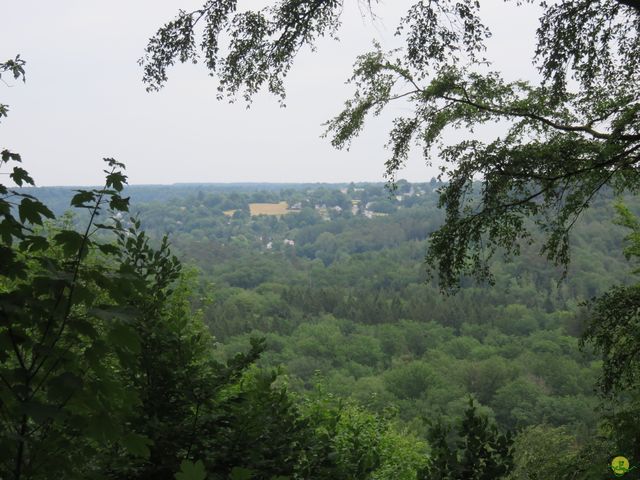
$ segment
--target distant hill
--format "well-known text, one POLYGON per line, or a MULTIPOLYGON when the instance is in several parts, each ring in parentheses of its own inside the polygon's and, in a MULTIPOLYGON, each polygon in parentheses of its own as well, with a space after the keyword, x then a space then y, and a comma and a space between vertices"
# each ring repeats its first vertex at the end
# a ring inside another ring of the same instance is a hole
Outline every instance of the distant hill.
MULTIPOLYGON (((350 183, 261 183, 242 182, 238 183, 178 183, 167 185, 152 184, 146 185, 127 185, 123 195, 131 197, 132 204, 155 202, 163 202, 186 197, 200 192, 204 194, 219 193, 249 193, 259 191, 275 192, 285 190, 303 190, 323 188, 333 190, 349 187, 350 183)), ((47 186, 45 187, 27 187, 19 190, 32 195, 44 202, 57 214, 61 214, 69 209, 69 203, 76 190, 82 189, 101 188, 94 186, 47 186)), ((382 182, 378 183, 356 182, 354 187, 361 188, 367 185, 384 186, 382 182)))

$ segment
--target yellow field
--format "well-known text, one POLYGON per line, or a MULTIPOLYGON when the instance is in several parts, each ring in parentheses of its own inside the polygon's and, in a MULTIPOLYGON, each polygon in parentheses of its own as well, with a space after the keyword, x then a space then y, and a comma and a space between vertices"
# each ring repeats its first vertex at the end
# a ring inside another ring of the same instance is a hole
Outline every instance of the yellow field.
POLYGON ((251 216, 264 215, 282 215, 290 213, 287 202, 283 201, 278 203, 253 203, 249 204, 251 216))
POLYGON ((236 209, 232 209, 232 210, 223 211, 223 214, 227 216, 232 217, 233 215, 236 211, 236 209))

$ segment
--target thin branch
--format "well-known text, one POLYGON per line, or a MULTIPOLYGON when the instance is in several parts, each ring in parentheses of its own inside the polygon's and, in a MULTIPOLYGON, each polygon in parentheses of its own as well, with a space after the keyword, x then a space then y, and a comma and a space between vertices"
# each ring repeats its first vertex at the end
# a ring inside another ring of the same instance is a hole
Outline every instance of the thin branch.
POLYGON ((21 402, 23 401, 18 395, 13 388, 13 386, 9 383, 1 372, 0 373, 0 380, 8 387, 9 391, 11 391, 19 402, 21 402))
MULTIPOLYGON (((74 268, 65 311, 62 317, 62 321, 59 329, 49 348, 52 350, 60 339, 65 327, 72 308, 74 290, 78 280, 80 266, 82 261, 82 253, 87 244, 89 233, 103 199, 107 184, 100 194, 93 209, 80 246, 74 264, 74 268)), ((56 303, 55 308, 45 330, 42 342, 43 343, 53 322, 54 314, 63 296, 62 292, 56 303)), ((38 372, 46 360, 46 356, 34 371, 38 372)), ((110 174, 114 172, 116 167, 113 167, 110 174)))
POLYGON ((196 407, 192 429, 192 433, 191 438, 188 449, 187 450, 186 458, 189 458, 191 451, 193 445, 195 441, 196 435, 197 422, 200 408, 202 404, 198 403, 196 407))
MULTIPOLYGON (((391 101, 399 99, 413 94, 420 93, 418 90, 412 90, 414 91, 409 91, 405 93, 401 94, 398 94, 394 96, 389 97, 387 101, 391 101)), ((448 104, 447 106, 451 105, 452 104, 448 104)), ((380 103, 382 102, 378 102, 376 103, 380 103)))
POLYGON ((601 188, 608 183, 613 176, 623 166, 621 166, 608 173, 604 178, 596 187, 592 189, 592 190, 588 196, 576 210, 574 213, 574 217, 570 223, 565 227, 564 232, 566 234, 571 230, 581 214, 588 205, 588 204, 601 188))
MULTIPOLYGON (((640 144, 639 144, 616 155, 607 161, 596 163, 584 168, 559 174, 555 176, 549 177, 528 173, 523 174, 518 172, 512 172, 502 169, 495 173, 499 175, 504 175, 517 178, 529 179, 554 182, 561 179, 579 175, 603 168, 604 167, 615 165, 620 160, 624 157, 629 155, 640 149, 640 144)), ((631 162, 623 162, 623 166, 631 166, 639 160, 635 157, 633 157, 635 160, 631 162)))
POLYGON ((596 138, 606 140, 613 138, 632 142, 640 140, 640 134, 628 135, 620 135, 616 136, 599 132, 593 129, 589 124, 585 125, 569 125, 561 124, 549 119, 530 112, 521 112, 513 110, 507 110, 494 106, 479 103, 469 98, 465 92, 465 98, 455 97, 447 95, 442 95, 441 98, 454 102, 461 103, 471 106, 480 110, 489 112, 505 116, 513 116, 535 120, 540 122, 555 129, 567 132, 580 132, 587 133, 596 138))
MULTIPOLYGON (((21 368, 26 372, 24 373, 28 372, 23 358, 15 341, 14 335, 12 329, 10 328, 9 327, 8 332, 14 352, 15 352, 16 356, 21 368)), ((26 382, 29 383, 29 380, 26 382)))

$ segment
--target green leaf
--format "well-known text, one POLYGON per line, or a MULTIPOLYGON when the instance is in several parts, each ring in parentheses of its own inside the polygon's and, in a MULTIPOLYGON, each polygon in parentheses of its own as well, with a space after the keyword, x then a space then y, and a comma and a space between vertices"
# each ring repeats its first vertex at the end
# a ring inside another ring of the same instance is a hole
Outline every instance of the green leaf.
POLYGON ((115 194, 110 201, 110 208, 115 211, 127 212, 129 208, 129 197, 123 198, 115 194))
POLYGON ((9 175, 12 179, 17 185, 21 187, 25 183, 31 185, 35 185, 34 180, 29 175, 27 171, 20 167, 13 167, 13 172, 9 175))
POLYGON ((148 458, 150 454, 150 450, 148 446, 153 443, 151 440, 144 436, 132 433, 130 433, 125 435, 121 438, 120 443, 131 455, 137 456, 143 458, 148 458))
POLYGON ((82 379, 73 373, 68 371, 62 373, 56 377, 52 378, 51 382, 58 383, 66 388, 74 390, 74 389, 78 389, 82 387, 83 383, 82 379))
POLYGON ((10 278, 26 278, 26 263, 17 259, 14 250, 8 247, 0 246, 0 270, 3 276, 10 278))
MULTIPOLYGON (((22 226, 13 217, 9 217, 5 216, 5 218, 0 224, 0 237, 4 243, 8 245, 12 245, 14 236, 19 238, 22 237, 22 226)), ((0 210, 2 206, 0 202, 0 210)), ((2 215, 1 211, 0 215, 2 215)))
POLYGON ((90 365, 94 366, 103 364, 105 355, 109 354, 111 350, 106 343, 99 339, 96 341, 94 341, 90 348, 85 351, 85 358, 90 365))
POLYGON ((55 218, 54 214, 42 203, 39 201, 28 198, 23 198, 18 208, 19 215, 21 222, 27 221, 33 224, 42 225, 42 217, 55 218))
POLYGON ((117 167, 123 169, 125 168, 125 164, 120 162, 117 162, 115 159, 111 158, 103 158, 103 162, 104 160, 108 165, 109 166, 114 168, 117 167))
MULTIPOLYGON (((55 235, 54 239, 63 249, 66 256, 76 255, 82 246, 84 238, 80 233, 72 230, 65 230, 55 235)), ((86 254, 88 245, 88 240, 81 253, 82 258, 86 254)))
POLYGON ((175 474, 175 480, 205 480, 207 475, 203 462, 200 460, 194 463, 187 460, 181 462, 181 471, 175 474))
POLYGON ((73 321, 70 325, 74 330, 80 334, 91 338, 95 338, 98 336, 98 332, 92 324, 92 323, 84 319, 80 318, 73 321))
POLYGON ((87 207, 86 202, 95 202, 95 196, 94 192, 85 190, 77 190, 78 193, 74 195, 70 203, 74 207, 87 207))
POLYGON ((53 418, 59 417, 61 414, 61 410, 55 406, 46 404, 37 400, 33 400, 22 405, 23 413, 29 416, 37 422, 41 423, 53 418))
POLYGON ((107 175, 106 180, 106 184, 107 188, 112 188, 119 192, 123 190, 124 186, 127 177, 120 172, 114 172, 107 175))
POLYGON ((136 354, 140 351, 140 342, 137 333, 129 326, 122 324, 116 324, 109 333, 109 340, 117 346, 125 349, 136 354))
POLYGON ((28 235, 20 244, 20 249, 28 251, 33 252, 46 250, 49 246, 48 240, 44 237, 39 236, 35 235, 28 235))
POLYGON ((21 162, 21 158, 20 154, 9 152, 11 151, 4 149, 1 153, 1 158, 3 162, 7 162, 11 160, 18 162, 21 162))
MULTIPOLYGON (((48 382, 48 397, 52 400, 64 400, 80 390, 84 384, 83 380, 72 372, 64 372, 52 378, 48 382)), ((46 347, 39 349, 33 349, 42 354, 50 355, 46 347)))
POLYGON ((120 249, 116 245, 110 244, 101 244, 97 245, 98 249, 103 253, 109 255, 117 255, 120 253, 120 249))
POLYGON ((10 337, 8 331, 0 331, 0 361, 5 362, 9 357, 6 352, 12 351, 12 345, 10 337))
POLYGON ((89 305, 93 303, 96 298, 96 294, 95 290, 79 283, 77 283, 75 287, 73 299, 75 304, 82 304, 89 305))
POLYGON ((86 433, 89 437, 101 442, 108 441, 118 441, 120 432, 117 424, 107 415, 94 415, 89 420, 86 433))
POLYGON ((230 476, 230 480, 250 480, 253 476, 255 472, 254 470, 240 467, 234 467, 231 471, 230 476))

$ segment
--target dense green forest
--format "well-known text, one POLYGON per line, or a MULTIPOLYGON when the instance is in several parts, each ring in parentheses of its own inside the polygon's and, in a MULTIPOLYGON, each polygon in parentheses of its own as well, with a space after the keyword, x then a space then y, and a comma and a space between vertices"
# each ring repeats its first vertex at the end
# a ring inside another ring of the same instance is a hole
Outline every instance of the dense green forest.
MULTIPOLYGON (((539 76, 517 81, 494 69, 486 48, 492 35, 475 0, 413 1, 395 30, 404 47, 387 50, 378 42, 356 59, 348 83, 353 93, 340 112, 324 124, 332 146, 347 150, 372 117, 399 103, 388 131, 385 183, 262 183, 129 186, 124 163, 105 157, 103 186, 69 188, 37 187, 17 151, 3 145, 0 151, 0 471, 0 480, 80 479, 273 480, 601 480, 617 477, 640 479, 640 203, 640 3, 636 0, 569 0, 512 3, 515 10, 535 2, 540 14, 532 60, 539 76), (414 147, 441 174, 427 182, 414 184, 398 178, 414 147)), ((314 49, 321 36, 335 37, 341 26, 342 0, 280 0, 260 9, 230 0, 203 0, 200 9, 180 10, 151 36, 138 61, 147 92, 160 91, 168 80, 168 70, 180 63, 200 63, 217 82, 217 98, 247 102, 264 89, 285 105, 285 80, 302 48, 314 49)), ((26 81, 25 60, 18 53, 0 64, 0 81, 26 81)), ((357 2, 363 16, 375 17, 376 1, 357 2)), ((0 102, 0 121, 8 116, 9 106, 0 102)))
MULTIPOLYGON (((292 395, 345 403, 363 414, 393 422, 394 434, 426 451, 435 418, 452 427, 464 416, 471 398, 480 414, 517 439, 559 436, 567 458, 601 434, 600 400, 595 389, 603 364, 590 347, 579 348, 589 314, 585 302, 628 280, 631 267, 622 255, 627 229, 613 224, 615 199, 604 191, 576 227, 572 241, 573 261, 564 279, 562 268, 554 268, 539 255, 535 243, 517 257, 494 261, 495 285, 481 285, 464 278, 459 292, 453 296, 442 295, 422 264, 428 235, 442 224, 442 216, 436 206, 439 181, 420 184, 399 181, 397 190, 390 194, 383 184, 254 186, 135 186, 124 189, 152 244, 160 246, 163 235, 169 233, 173 249, 185 267, 182 301, 205 324, 216 343, 210 355, 222 364, 251 350, 251 345, 264 338, 264 351, 256 362, 257 368, 280 372, 275 384, 285 386, 292 395), (284 215, 249 215, 251 202, 285 202, 298 208, 284 215)), ((74 191, 62 188, 22 189, 48 204, 67 205, 74 191)), ((77 214, 74 221, 81 225, 86 216, 77 214)))

